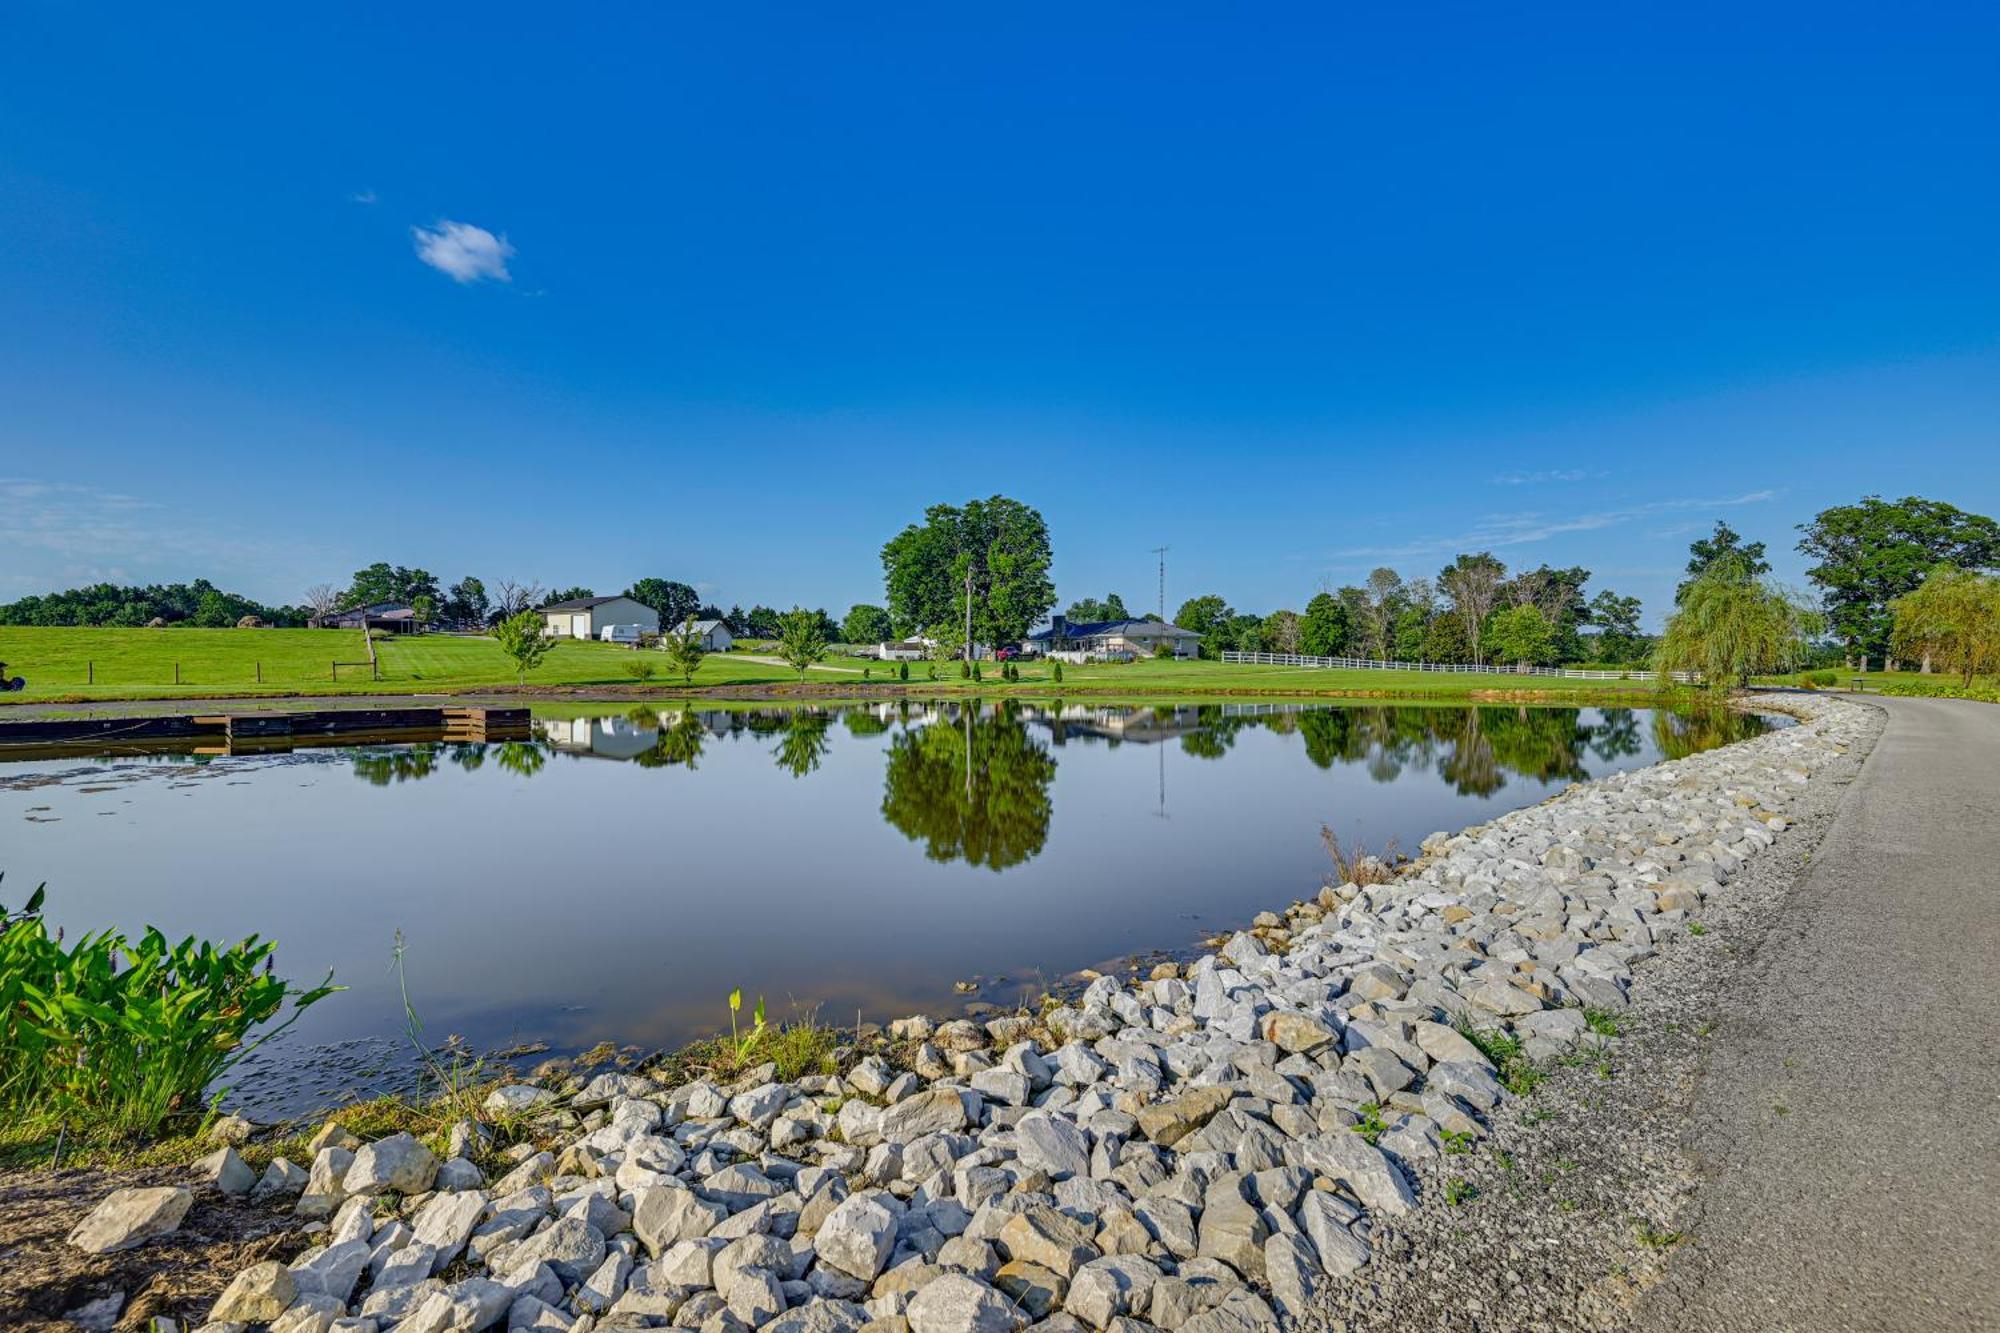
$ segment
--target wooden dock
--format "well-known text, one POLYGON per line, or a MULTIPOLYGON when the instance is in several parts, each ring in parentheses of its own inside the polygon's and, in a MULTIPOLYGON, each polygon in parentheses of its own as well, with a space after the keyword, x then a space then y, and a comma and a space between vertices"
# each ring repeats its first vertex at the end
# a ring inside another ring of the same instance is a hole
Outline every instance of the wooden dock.
POLYGON ((421 706, 340 708, 299 711, 263 710, 246 712, 0 722, 0 758, 20 749, 100 749, 125 745, 190 744, 202 753, 235 753, 372 740, 414 742, 431 740, 468 743, 531 738, 531 714, 525 707, 421 706))

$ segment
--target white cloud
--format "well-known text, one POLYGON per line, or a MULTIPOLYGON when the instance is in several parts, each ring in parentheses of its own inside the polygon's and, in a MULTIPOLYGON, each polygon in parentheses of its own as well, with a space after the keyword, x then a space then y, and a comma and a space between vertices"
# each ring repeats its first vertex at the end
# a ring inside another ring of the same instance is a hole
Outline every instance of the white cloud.
POLYGON ((1456 535, 1419 539, 1392 546, 1362 547, 1327 552, 1325 557, 1333 560, 1412 558, 1500 548, 1536 543, 1566 533, 1601 530, 1651 516, 1687 511, 1727 508, 1768 502, 1781 493, 1777 489, 1761 489, 1730 497, 1655 501, 1626 508, 1579 514, 1555 515, 1532 512, 1486 516, 1456 535))
POLYGON ((1512 486, 1554 483, 1570 483, 1609 477, 1609 471, 1574 468, 1531 471, 1515 471, 1498 474, 1492 479, 1496 484, 1512 486))
POLYGON ((349 202, 361 205, 372 205, 378 202, 378 195, 371 189, 364 189, 351 193, 348 197, 349 202))
POLYGON ((503 282, 512 281, 505 262, 516 253, 504 235, 498 236, 478 226, 449 220, 440 220, 434 228, 412 227, 417 255, 422 262, 466 285, 487 278, 503 282))

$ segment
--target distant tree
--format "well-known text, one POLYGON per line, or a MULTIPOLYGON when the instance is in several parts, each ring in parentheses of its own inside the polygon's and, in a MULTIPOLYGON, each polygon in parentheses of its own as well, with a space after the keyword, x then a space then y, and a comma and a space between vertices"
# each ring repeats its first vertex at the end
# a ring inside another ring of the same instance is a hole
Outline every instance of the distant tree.
POLYGON ((546 596, 542 604, 547 605, 568 601, 592 598, 597 596, 591 588, 580 585, 552 590, 546 596))
POLYGON ((1465 632, 1465 618, 1454 612, 1446 612, 1431 619, 1427 627, 1420 656, 1422 661, 1451 665, 1469 664, 1473 662, 1473 651, 1465 632))
POLYGON ((1747 543, 1724 520, 1717 520, 1710 536, 1697 539, 1690 544, 1690 558, 1685 568, 1689 577, 1677 586, 1675 596, 1677 605, 1692 580, 1722 559, 1730 559, 1742 564, 1752 578, 1761 578, 1770 572, 1771 566, 1765 558, 1766 544, 1762 542, 1747 543))
POLYGON ((332 613, 340 608, 340 590, 327 583, 318 583, 307 588, 304 595, 304 603, 314 617, 322 617, 332 613))
POLYGON ((1451 603, 1453 612, 1460 619, 1465 641, 1470 647, 1474 664, 1482 664, 1481 632, 1487 616, 1493 608, 1506 575, 1505 565, 1489 553, 1482 552, 1474 554, 1461 554, 1440 572, 1436 583, 1451 603))
POLYGON ((1670 616, 1654 660, 1663 680, 1678 672, 1699 672, 1705 689, 1722 693, 1756 675, 1788 670, 1799 660, 1809 636, 1820 628, 1821 618, 1792 593, 1751 573, 1749 560, 1725 556, 1692 581, 1676 610, 1670 616))
POLYGON ((1231 646, 1229 630, 1234 613, 1222 597, 1213 594, 1199 596, 1185 601, 1176 612, 1173 623, 1201 636, 1200 655, 1207 658, 1218 658, 1222 652, 1231 646))
MULTIPOLYGON (((1263 638, 1264 619, 1254 614, 1233 614, 1223 628, 1224 648, 1242 652, 1264 652, 1270 650, 1263 638)), ((1171 647, 1163 642, 1155 648, 1166 648, 1171 656, 1171 647)))
POLYGON ((721 618, 732 634, 736 636, 742 636, 747 633, 748 621, 747 614, 740 605, 732 605, 729 609, 721 618))
POLYGON ((853 605, 839 628, 841 641, 851 644, 881 643, 892 639, 893 632, 890 618, 886 610, 878 606, 867 604, 853 605))
POLYGON ((652 609, 659 615, 661 626, 679 625, 700 612, 700 598, 695 589, 687 584, 660 578, 649 577, 638 580, 625 591, 624 595, 652 609))
POLYGON ((542 585, 535 581, 519 582, 509 579, 498 579, 495 585, 495 593, 489 616, 496 623, 543 604, 544 596, 542 585))
POLYGON ((745 617, 744 623, 745 631, 748 637, 760 639, 776 639, 780 633, 780 613, 772 608, 759 604, 752 607, 745 617))
POLYGON ((428 594, 420 594, 410 603, 415 628, 420 632, 435 623, 438 609, 436 600, 428 594))
POLYGON ((539 666, 553 645, 544 617, 530 609, 518 612, 495 626, 493 635, 504 653, 515 662, 518 681, 524 682, 526 674, 539 666))
POLYGON ((1406 604, 1397 616, 1393 630, 1392 649, 1395 660, 1410 662, 1425 661, 1425 643, 1430 625, 1430 616, 1422 606, 1406 604))
POLYGON ((691 686, 693 677, 707 653, 695 628, 695 618, 689 614, 677 628, 669 631, 662 637, 661 648, 669 669, 682 675, 684 685, 691 686))
POLYGON ((1510 662, 1518 666, 1547 665, 1552 660, 1555 637, 1553 628, 1537 607, 1531 604, 1523 604, 1496 611, 1487 620, 1484 631, 1486 649, 1496 662, 1510 662))
POLYGON ((1589 622, 1598 629, 1598 646, 1601 657, 1606 661, 1629 662, 1642 656, 1646 648, 1645 638, 1640 628, 1641 603, 1639 598, 1619 595, 1607 588, 1599 592, 1589 605, 1589 622))
POLYGON ((491 603, 485 587, 478 577, 467 575, 448 588, 440 611, 446 620, 462 625, 484 623, 491 603))
POLYGON ((1991 518, 1962 511, 1947 503, 1912 497, 1891 503, 1871 495, 1855 504, 1827 509, 1799 529, 1805 534, 1797 549, 1818 561, 1806 574, 1823 592, 1832 631, 1849 653, 1887 656, 1894 626, 1890 602, 1915 590, 1938 563, 1949 563, 1963 570, 1987 570, 2000 564, 2000 526, 1991 518))
POLYGON ((1087 598, 1072 602, 1064 613, 1067 620, 1076 623, 1096 623, 1126 620, 1132 618, 1119 594, 1114 592, 1101 599, 1087 598))
POLYGON ((391 565, 385 562, 377 562, 354 573, 348 589, 341 595, 340 605, 342 609, 384 602, 411 606, 419 596, 429 596, 434 603, 442 598, 436 577, 423 569, 391 565))
POLYGON ((1350 629, 1348 609, 1333 595, 1322 591, 1309 601, 1300 624, 1300 642, 1303 655, 1319 657, 1345 656, 1349 645, 1350 629))
POLYGON ((1906 658, 1920 660, 1926 673, 1935 665, 1959 674, 1964 685, 1971 686, 1975 676, 2000 670, 2000 580, 1946 564, 1936 565, 1917 588, 1889 603, 1893 619, 1891 650, 1906 658))
POLYGON ((1265 651, 1294 655, 1300 653, 1301 631, 1301 618, 1298 613, 1290 610, 1279 610, 1266 617, 1262 626, 1261 637, 1265 645, 1265 651))
POLYGON ((997 495, 960 506, 936 505, 926 511, 924 524, 912 525, 885 544, 882 553, 888 609, 896 633, 949 620, 965 625, 969 586, 971 633, 977 643, 1000 644, 1020 641, 1055 603, 1054 587, 1049 577, 1052 550, 1046 523, 1036 509, 1006 497, 997 495))
POLYGON ((796 606, 779 617, 778 634, 778 654, 783 661, 797 671, 802 681, 810 666, 820 661, 825 655, 829 643, 822 629, 825 614, 796 606))
POLYGON ((1589 612, 1582 590, 1592 575, 1584 567, 1557 568, 1544 564, 1535 569, 1518 573, 1501 586, 1499 601, 1506 606, 1533 606, 1541 613, 1551 632, 1551 653, 1556 660, 1577 660, 1582 650, 1578 630, 1588 622, 1589 612))

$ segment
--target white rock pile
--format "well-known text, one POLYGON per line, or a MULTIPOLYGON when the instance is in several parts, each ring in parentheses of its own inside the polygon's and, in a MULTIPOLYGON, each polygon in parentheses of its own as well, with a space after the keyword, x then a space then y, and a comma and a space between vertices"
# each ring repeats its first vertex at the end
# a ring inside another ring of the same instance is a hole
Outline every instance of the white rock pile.
POLYGON ((1135 986, 1105 976, 1042 1018, 899 1022, 841 1075, 779 1080, 770 1065, 728 1087, 609 1072, 565 1092, 523 1085, 496 1092, 493 1110, 542 1118, 560 1151, 518 1150, 498 1180, 477 1168, 480 1129, 461 1124, 445 1161, 405 1134, 364 1145, 329 1127, 308 1169, 278 1160, 251 1187, 218 1156, 208 1172, 324 1223, 319 1242, 289 1266, 269 1261, 239 1274, 213 1308, 211 1331, 265 1325, 282 1333, 437 1333, 502 1328, 560 1333, 650 1327, 802 1333, 875 1326, 935 1333, 1017 1329, 1251 1331, 1291 1321, 1320 1285, 1345 1279, 1370 1263, 1372 1220, 1412 1209, 1426 1166, 1448 1143, 1479 1136, 1505 1093, 1486 1034, 1503 1034, 1527 1059, 1553 1058, 1592 1038, 1586 1011, 1624 1007, 1635 969, 1788 825, 1785 812, 1817 767, 1863 733, 1859 708, 1807 697, 1789 705, 1804 721, 1731 747, 1588 784, 1465 833, 1426 838, 1421 858, 1390 883, 1332 888, 1184 969, 1165 966, 1135 986))

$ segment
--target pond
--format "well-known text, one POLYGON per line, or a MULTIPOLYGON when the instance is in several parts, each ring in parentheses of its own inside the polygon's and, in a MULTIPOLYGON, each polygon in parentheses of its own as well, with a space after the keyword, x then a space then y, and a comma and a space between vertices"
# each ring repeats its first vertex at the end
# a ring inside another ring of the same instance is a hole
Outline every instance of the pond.
POLYGON ((284 1042, 277 1071, 242 1089, 253 1109, 275 1110, 366 1085, 396 1063, 406 1014, 392 954, 400 931, 409 996, 430 1040, 457 1033, 482 1050, 529 1042, 572 1051, 606 1040, 657 1049, 726 1028, 729 990, 767 997, 774 1019, 813 1009, 836 1024, 1032 999, 1045 983, 1135 954, 1196 949, 1204 936, 1317 891, 1331 870, 1320 829, 1370 850, 1400 847, 1542 800, 1572 782, 1704 749, 1763 729, 1759 718, 1640 709, 1242 704, 1150 706, 927 703, 908 700, 867 706, 647 709, 540 717, 534 742, 382 745, 243 755, 99 755, 0 762, 1 865, 8 889, 48 882, 51 918, 71 931, 156 924, 171 935, 276 937, 280 973, 310 983, 330 968, 351 989, 320 1004, 284 1042))

